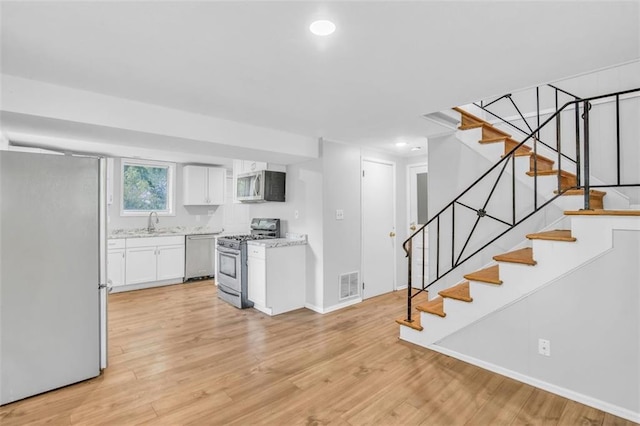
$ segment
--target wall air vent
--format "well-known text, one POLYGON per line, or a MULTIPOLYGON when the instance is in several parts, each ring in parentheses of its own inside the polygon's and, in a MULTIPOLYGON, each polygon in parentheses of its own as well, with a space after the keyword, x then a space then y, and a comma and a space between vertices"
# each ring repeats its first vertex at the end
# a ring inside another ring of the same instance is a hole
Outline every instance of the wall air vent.
POLYGON ((359 295, 359 271, 355 271, 350 273, 340 274, 339 278, 340 300, 345 299, 359 295))

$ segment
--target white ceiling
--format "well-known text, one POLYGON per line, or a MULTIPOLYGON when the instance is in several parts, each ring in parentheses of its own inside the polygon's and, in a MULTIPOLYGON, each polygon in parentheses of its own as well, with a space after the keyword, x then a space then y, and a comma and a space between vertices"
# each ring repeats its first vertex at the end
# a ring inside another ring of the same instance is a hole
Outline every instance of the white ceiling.
POLYGON ((279 2, 201 2, 181 1, 25 2, 1 1, 1 68, 3 73, 300 134, 391 150, 396 139, 424 145, 429 131, 421 115, 487 97, 640 58, 640 3, 636 1, 509 1, 317 2, 313 1, 279 2), (307 30, 310 23, 319 17, 335 21, 338 31, 326 38, 315 37, 307 30))

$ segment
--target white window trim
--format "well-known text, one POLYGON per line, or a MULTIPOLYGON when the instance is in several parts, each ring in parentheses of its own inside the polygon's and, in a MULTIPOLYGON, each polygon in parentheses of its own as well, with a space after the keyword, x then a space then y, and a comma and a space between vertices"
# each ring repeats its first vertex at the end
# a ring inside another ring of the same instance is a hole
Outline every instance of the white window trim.
POLYGON ((174 163, 137 159, 121 158, 120 177, 120 216, 128 217, 139 216, 146 216, 154 211, 160 216, 175 216, 175 205, 176 171, 176 164, 174 163), (125 165, 142 166, 153 166, 168 167, 168 184, 167 193, 168 201, 167 200, 168 210, 162 211, 151 210, 141 211, 124 211, 124 169, 125 165))

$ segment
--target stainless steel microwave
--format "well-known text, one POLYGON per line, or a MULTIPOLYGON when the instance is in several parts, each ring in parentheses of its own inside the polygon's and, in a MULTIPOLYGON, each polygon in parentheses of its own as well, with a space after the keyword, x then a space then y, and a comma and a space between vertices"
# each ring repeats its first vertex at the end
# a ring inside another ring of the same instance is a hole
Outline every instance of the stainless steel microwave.
POLYGON ((285 202, 285 193, 286 173, 274 171, 263 170, 260 171, 244 173, 237 175, 236 192, 236 199, 243 202, 264 202, 268 201, 285 202))

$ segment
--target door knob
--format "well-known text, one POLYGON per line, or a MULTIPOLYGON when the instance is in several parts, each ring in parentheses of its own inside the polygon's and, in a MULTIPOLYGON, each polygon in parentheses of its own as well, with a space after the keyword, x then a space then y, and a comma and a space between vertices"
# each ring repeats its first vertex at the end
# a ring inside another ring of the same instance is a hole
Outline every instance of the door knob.
POLYGON ((415 225, 411 225, 410 228, 411 231, 415 231, 416 230, 416 226, 415 225))
POLYGON ((393 231, 389 233, 390 238, 391 237, 395 237, 396 235, 393 231))

